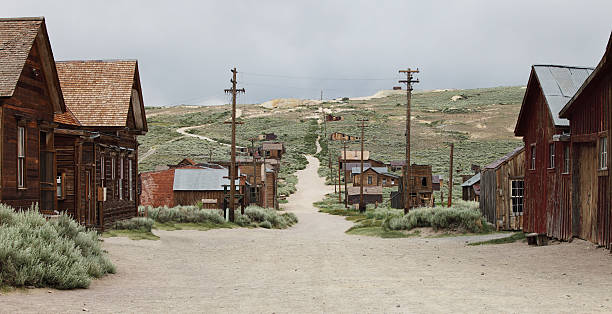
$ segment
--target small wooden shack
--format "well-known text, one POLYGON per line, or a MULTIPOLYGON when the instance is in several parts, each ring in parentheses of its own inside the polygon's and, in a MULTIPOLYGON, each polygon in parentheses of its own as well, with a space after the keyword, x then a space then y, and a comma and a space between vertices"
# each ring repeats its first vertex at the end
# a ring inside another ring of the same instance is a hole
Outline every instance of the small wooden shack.
MULTIPOLYGON (((377 186, 390 187, 399 185, 399 181, 401 181, 401 177, 394 174, 388 172, 386 167, 364 167, 364 186, 377 186)), ((361 186, 361 167, 354 167, 352 170, 353 186, 361 186)))
POLYGON ((355 136, 348 135, 340 132, 334 132, 329 135, 329 139, 331 140, 340 141, 354 141, 359 140, 359 138, 355 136))
POLYGON ((495 225, 498 230, 522 230, 523 226, 524 191, 525 189, 524 177, 525 173, 524 163, 525 155, 524 147, 522 145, 501 158, 486 166, 482 169, 480 188, 481 193, 480 198, 480 210, 487 221, 495 225))
POLYGON ((533 65, 514 133, 523 138, 525 149, 525 181, 523 223, 523 231, 531 233, 545 234, 558 239, 567 240, 572 237, 571 220, 571 180, 569 148, 569 141, 570 125, 569 120, 559 117, 559 113, 593 71, 591 68, 551 65, 533 65))
POLYGON ((282 159, 282 156, 285 152, 285 148, 283 143, 278 141, 270 141, 262 143, 261 147, 262 155, 266 158, 270 158, 279 160, 282 159))
POLYGON ((477 173, 476 175, 470 176, 461 184, 462 192, 462 200, 467 201, 479 201, 481 193, 481 174, 477 173))
MULTIPOLYGON (((364 200, 365 204, 378 204, 382 203, 383 199, 382 192, 382 186, 364 186, 363 189, 364 196, 364 200)), ((360 191, 360 187, 348 187, 348 204, 352 205, 359 204, 361 196, 360 191)))
POLYGON ((345 119, 341 116, 335 116, 331 114, 327 114, 325 117, 326 121, 330 122, 337 121, 341 121, 345 119))
POLYGON ((557 213, 553 213, 554 223, 562 222, 567 228, 571 227, 571 235, 608 247, 612 247, 612 222, 611 191, 612 183, 609 168, 612 163, 611 155, 608 151, 611 144, 610 125, 612 110, 612 34, 608 42, 604 55, 595 69, 567 104, 560 112, 560 117, 569 119, 571 132, 569 149, 566 142, 564 155, 568 160, 568 167, 567 172, 572 175, 571 213, 561 216, 557 213))
MULTIPOLYGON (((411 203, 413 207, 428 207, 433 206, 433 196, 432 173, 432 169, 431 165, 419 165, 413 164, 411 167, 411 179, 409 179, 411 203)), ((404 191, 404 187, 403 178, 399 181, 398 192, 391 192, 391 204, 393 208, 404 208, 404 199, 403 195, 404 191)))

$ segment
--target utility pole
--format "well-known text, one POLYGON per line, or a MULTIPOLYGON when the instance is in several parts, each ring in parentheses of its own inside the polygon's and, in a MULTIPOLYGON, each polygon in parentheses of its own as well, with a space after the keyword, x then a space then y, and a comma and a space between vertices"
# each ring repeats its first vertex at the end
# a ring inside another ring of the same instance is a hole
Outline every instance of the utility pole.
MULTIPOLYGON (((345 203, 345 208, 348 208, 348 198, 347 183, 347 179, 346 174, 347 170, 346 163, 344 163, 344 170, 343 168, 344 176, 344 184, 345 194, 345 198, 344 205, 345 203)), ((344 139, 343 143, 344 155, 346 159, 346 157, 347 141, 345 140, 344 139)), ((338 165, 338 166, 340 170, 340 162, 338 165)))
POLYGON ((364 212, 366 211, 366 206, 364 200, 364 196, 363 192, 364 186, 364 136, 365 122, 369 121, 370 120, 364 118, 356 121, 362 122, 361 123, 361 141, 360 164, 360 196, 359 211, 363 213, 364 212))
POLYGON ((338 165, 338 175, 337 179, 338 183, 338 193, 339 203, 342 203, 342 196, 341 179, 341 170, 339 164, 338 165))
POLYGON ((453 179, 453 162, 454 144, 450 142, 450 161, 449 176, 449 180, 448 184, 449 188, 448 199, 448 207, 452 207, 452 199, 453 179))
POLYGON ((237 71, 235 67, 231 71, 233 75, 230 81, 232 84, 232 89, 225 89, 226 93, 232 93, 232 119, 231 123, 232 127, 231 142, 231 151, 230 174, 230 191, 229 220, 234 223, 235 199, 235 190, 236 168, 236 102, 236 98, 238 93, 245 93, 245 88, 237 89, 237 71))
POLYGON ((400 70, 399 73, 406 73, 406 80, 401 80, 398 82, 406 84, 407 90, 406 122, 406 151, 404 175, 404 212, 406 215, 412 206, 410 194, 411 187, 410 189, 409 183, 411 180, 411 172, 410 149, 410 139, 411 135, 410 131, 411 127, 411 94, 413 89, 412 86, 413 83, 419 83, 419 80, 413 78, 413 73, 419 73, 418 67, 416 70, 412 70, 409 68, 406 70, 400 70))
POLYGON ((322 101, 323 97, 323 90, 321 90, 320 95, 320 101, 322 101))
POLYGON ((212 146, 209 146, 208 151, 209 149, 209 157, 208 161, 211 162, 212 162, 213 148, 212 146))

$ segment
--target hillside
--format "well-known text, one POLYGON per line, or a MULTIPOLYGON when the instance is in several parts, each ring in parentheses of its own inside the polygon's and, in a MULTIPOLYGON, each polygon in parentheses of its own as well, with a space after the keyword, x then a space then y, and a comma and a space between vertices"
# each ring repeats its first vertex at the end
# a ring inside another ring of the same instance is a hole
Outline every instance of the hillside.
MULTIPOLYGON (((426 91, 414 93, 412 101, 412 161, 421 164, 432 164, 434 173, 448 175, 448 142, 455 142, 455 168, 460 170, 458 174, 469 174, 471 164, 484 165, 502 156, 522 143, 512 134, 524 92, 524 87, 500 87, 483 89, 426 91)), ((268 102, 264 105, 240 105, 241 120, 245 123, 238 126, 238 145, 249 146, 248 138, 264 132, 275 132, 287 145, 288 157, 284 162, 283 178, 294 182, 293 171, 305 165, 304 153, 314 153, 314 141, 317 135, 323 136, 323 124, 316 124, 323 112, 331 112, 335 115, 342 115, 345 120, 327 123, 327 133, 336 131, 358 136, 360 132, 356 119, 368 118, 365 139, 365 148, 371 151, 372 158, 386 161, 404 159, 405 94, 393 93, 379 93, 381 98, 362 97, 341 101, 320 102, 316 101, 276 100, 268 102)), ((175 130, 182 127, 200 126, 187 131, 192 134, 204 136, 222 143, 228 143, 230 139, 230 126, 222 122, 230 117, 230 106, 208 107, 181 106, 177 107, 147 108, 149 133, 140 139, 141 171, 152 170, 159 166, 177 162, 186 156, 201 161, 209 159, 209 153, 216 159, 226 159, 230 148, 221 144, 179 134, 175 130)), ((338 155, 341 143, 331 143, 331 151, 338 155)), ((326 145, 322 140, 323 151, 320 158, 326 158, 326 145)), ((459 197, 460 188, 456 187, 454 194, 459 197)), ((351 147, 358 150, 359 143, 354 143, 351 147)))

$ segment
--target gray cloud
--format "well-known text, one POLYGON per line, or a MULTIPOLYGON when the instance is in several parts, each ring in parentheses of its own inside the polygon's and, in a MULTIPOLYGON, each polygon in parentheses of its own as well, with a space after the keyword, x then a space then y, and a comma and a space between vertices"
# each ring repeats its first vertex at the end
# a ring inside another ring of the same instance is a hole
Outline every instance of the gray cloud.
POLYGON ((611 30, 612 1, 606 0, 576 1, 529 0, 509 1, 473 0, 458 1, 267 1, 40 1, 3 2, 2 16, 45 16, 56 60, 136 58, 139 62, 146 105, 214 103, 228 101, 222 90, 229 87, 230 67, 238 67, 240 85, 247 89, 247 95, 241 96, 240 103, 252 103, 280 97, 317 98, 323 88, 325 97, 362 96, 397 85, 398 69, 410 66, 421 68, 419 89, 454 88, 470 88, 526 84, 531 64, 544 63, 595 66, 602 54, 611 30), (335 78, 373 78, 386 80, 331 80, 335 78), (269 74, 274 76, 257 76, 252 74, 269 74))

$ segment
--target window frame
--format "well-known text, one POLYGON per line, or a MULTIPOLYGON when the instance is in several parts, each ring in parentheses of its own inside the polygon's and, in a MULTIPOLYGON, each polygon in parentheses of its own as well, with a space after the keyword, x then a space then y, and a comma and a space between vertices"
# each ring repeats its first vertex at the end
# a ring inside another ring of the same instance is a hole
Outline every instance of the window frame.
POLYGON ((105 156, 103 151, 101 151, 100 154, 100 173, 101 187, 105 187, 106 186, 105 166, 105 156))
POLYGON ((134 200, 133 185, 133 161, 132 159, 128 159, 128 172, 129 170, 128 177, 129 196, 129 200, 132 201, 134 200))
POLYGON ((606 170, 608 169, 607 144, 607 136, 602 136, 597 140, 599 141, 598 146, 598 170, 606 170))
POLYGON ((510 179, 510 214, 515 217, 517 216, 521 216, 524 214, 525 196, 525 179, 510 179), (515 181, 517 183, 522 182, 522 187, 515 187, 514 185, 515 181), (522 191, 521 195, 515 195, 515 191, 522 191), (519 200, 521 201, 515 205, 514 201, 519 200), (520 211, 515 211, 515 207, 520 208, 520 211))
POLYGON ((529 170, 535 170, 537 165, 536 160, 537 152, 536 148, 536 144, 535 143, 530 145, 530 165, 529 170))
POLYGON ((372 175, 368 175, 367 178, 367 183, 368 185, 372 185, 373 183, 373 177, 372 175))
POLYGON ((563 170, 562 174, 569 174, 571 170, 571 158, 570 145, 566 144, 563 147, 563 170))
POLYGON ((553 142, 549 142, 548 149, 548 168, 546 169, 555 169, 556 147, 555 143, 553 142))
POLYGON ((27 145, 27 132, 25 122, 19 122, 17 128, 17 136, 16 141, 17 147, 16 151, 17 163, 17 169, 16 174, 17 176, 16 181, 18 189, 26 189, 26 167, 27 145))
POLYGON ((125 157, 121 156, 119 158, 119 181, 118 179, 119 188, 118 186, 119 198, 121 200, 123 200, 123 190, 124 170, 124 158, 125 157))

